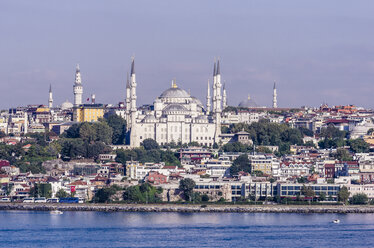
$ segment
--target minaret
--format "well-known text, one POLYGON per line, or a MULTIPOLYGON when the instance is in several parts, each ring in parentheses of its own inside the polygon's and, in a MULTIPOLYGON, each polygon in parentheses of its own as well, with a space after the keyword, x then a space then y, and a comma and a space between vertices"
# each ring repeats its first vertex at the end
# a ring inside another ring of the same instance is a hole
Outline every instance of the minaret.
POLYGON ((216 83, 214 88, 215 90, 215 106, 216 108, 214 112, 215 114, 215 136, 214 140, 217 144, 219 141, 219 137, 221 133, 221 111, 222 113, 221 104, 221 99, 222 101, 221 94, 221 83, 220 66, 219 59, 217 62, 216 72, 215 75, 216 73, 215 79, 216 77, 216 83))
POLYGON ((206 105, 207 109, 206 110, 206 114, 209 115, 211 110, 211 102, 210 89, 210 85, 209 80, 208 78, 207 89, 207 95, 206 99, 207 101, 206 105))
POLYGON ((223 88, 223 94, 222 107, 223 111, 227 106, 227 95, 225 85, 224 83, 223 88))
POLYGON ((216 111, 216 60, 214 63, 213 78, 213 97, 212 101, 213 103, 213 107, 212 112, 215 113, 216 111))
POLYGON ((82 104, 83 86, 82 87, 81 76, 80 72, 79 63, 76 68, 75 79, 75 83, 73 87, 74 97, 74 107, 76 107, 82 104))
POLYGON ((28 132, 28 116, 27 111, 25 111, 24 116, 24 134, 27 134, 28 132))
POLYGON ((216 78, 216 112, 221 113, 222 109, 222 104, 221 99, 222 101, 221 90, 222 85, 221 83, 220 66, 219 60, 217 61, 216 78))
POLYGON ((94 104, 96 103, 96 95, 95 94, 91 94, 91 103, 94 104))
POLYGON ((49 108, 52 108, 53 106, 53 101, 52 88, 50 84, 49 93, 49 97, 48 104, 49 108))
POLYGON ((131 70, 130 75, 131 98, 131 104, 130 115, 131 123, 130 142, 130 146, 133 147, 138 147, 140 144, 139 137, 137 136, 136 125, 136 115, 137 111, 136 102, 137 97, 136 94, 136 85, 137 87, 136 79, 134 62, 134 58, 132 58, 131 70))
POLYGON ((131 125, 130 115, 131 105, 131 89, 129 77, 129 75, 127 72, 126 92, 126 119, 127 123, 126 128, 127 126, 127 132, 130 129, 131 125))
POLYGON ((276 83, 274 80, 273 93, 273 108, 277 108, 277 94, 276 83))

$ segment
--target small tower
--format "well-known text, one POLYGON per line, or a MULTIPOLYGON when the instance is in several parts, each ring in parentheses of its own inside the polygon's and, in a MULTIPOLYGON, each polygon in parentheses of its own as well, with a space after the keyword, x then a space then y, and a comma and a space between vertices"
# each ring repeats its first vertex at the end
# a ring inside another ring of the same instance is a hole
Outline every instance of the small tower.
POLYGON ((223 96, 222 103, 222 109, 224 110, 227 106, 227 95, 225 85, 224 83, 223 88, 223 94, 222 98, 223 96))
POLYGON ((28 123, 29 125, 28 120, 28 116, 27 111, 25 111, 24 116, 24 127, 23 131, 25 131, 22 133, 27 134, 28 132, 28 123))
POLYGON ((137 147, 140 145, 140 141, 138 136, 137 133, 137 128, 136 124, 137 112, 136 101, 137 97, 136 92, 136 87, 137 87, 135 71, 134 58, 132 58, 131 70, 130 75, 131 99, 130 120, 131 120, 130 139, 130 146, 133 147, 137 147))
POLYGON ((53 106, 53 101, 52 88, 50 84, 49 93, 49 97, 48 104, 49 108, 52 108, 53 106))
POLYGON ((82 104, 83 86, 82 87, 81 76, 80 72, 79 63, 76 68, 75 78, 75 82, 73 87, 74 99, 74 107, 76 107, 82 104))
POLYGON ((129 77, 129 75, 127 72, 126 92, 126 116, 127 126, 126 124, 127 132, 130 129, 131 125, 130 119, 131 101, 131 89, 129 77))
POLYGON ((215 91, 215 95, 213 103, 215 107, 214 111, 215 119, 215 133, 214 140, 217 144, 218 143, 220 138, 219 137, 221 134, 221 120, 222 104, 221 87, 222 87, 221 83, 220 66, 220 62, 218 59, 217 63, 214 80, 215 78, 215 83, 213 87, 214 91, 215 91))
POLYGON ((273 93, 273 108, 277 108, 277 94, 276 83, 274 80, 273 93))
POLYGON ((206 110, 206 114, 209 115, 211 110, 211 103, 210 88, 210 83, 208 78, 207 89, 207 95, 206 99, 207 101, 206 105, 207 109, 206 110))

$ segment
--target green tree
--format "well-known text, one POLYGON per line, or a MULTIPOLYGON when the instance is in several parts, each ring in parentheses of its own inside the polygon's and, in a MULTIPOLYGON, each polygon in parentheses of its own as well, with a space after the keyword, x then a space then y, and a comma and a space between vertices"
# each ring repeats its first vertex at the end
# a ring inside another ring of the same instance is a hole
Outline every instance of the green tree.
POLYGON ((112 137, 112 143, 116 145, 124 144, 125 140, 126 132, 126 120, 119 116, 115 114, 114 115, 110 115, 106 120, 107 124, 111 127, 113 132, 112 137))
POLYGON ((52 189, 51 184, 47 183, 44 183, 40 184, 35 184, 33 188, 31 188, 30 193, 33 197, 43 197, 50 198, 52 195, 52 189))
POLYGON ((163 192, 162 188, 156 188, 153 186, 147 183, 142 183, 144 184, 133 186, 127 187, 123 193, 123 197, 124 201, 134 203, 156 203, 161 201, 160 197, 159 195, 163 192))
POLYGON ((354 140, 349 140, 349 144, 351 149, 354 153, 366 153, 370 151, 370 147, 368 143, 367 143, 362 139, 352 139, 354 140))
POLYGON ((341 187, 341 188, 338 194, 338 200, 341 202, 346 203, 349 197, 350 193, 348 190, 349 189, 345 186, 341 187))
POLYGON ((238 157, 238 158, 234 160, 233 164, 230 168, 230 174, 233 175, 237 175, 238 173, 238 172, 242 171, 246 172, 251 173, 251 168, 249 159, 247 154, 243 154, 238 157))
POLYGON ((93 202, 98 203, 106 203, 110 202, 110 197, 116 193, 116 192, 121 189, 118 186, 114 185, 113 186, 105 188, 102 188, 98 190, 95 194, 93 198, 93 202))
POLYGON ((300 192, 302 192, 300 193, 306 197, 312 197, 312 199, 315 195, 315 193, 311 186, 307 186, 303 185, 300 192))
POLYGON ((346 149, 342 148, 338 148, 335 154, 334 155, 335 158, 341 161, 352 161, 353 158, 352 157, 346 149))
POLYGON ((185 179, 180 180, 179 184, 179 188, 183 193, 185 197, 185 200, 188 201, 191 199, 195 185, 196 185, 195 181, 189 178, 185 178, 185 179))
POLYGON ((360 193, 353 195, 350 201, 352 203, 350 204, 360 205, 367 204, 368 202, 368 196, 364 193, 360 193))
POLYGON ((57 191, 55 196, 58 198, 65 198, 69 196, 69 195, 65 190, 61 189, 58 191, 57 191))
POLYGON ((313 131, 307 128, 303 127, 299 127, 300 132, 304 135, 306 136, 313 137, 314 133, 313 131))
POLYGON ((158 144, 154 139, 148 138, 149 139, 145 139, 142 143, 142 147, 143 146, 145 150, 152 150, 159 149, 159 145, 158 144))
POLYGON ((112 138, 113 132, 111 127, 104 121, 100 121, 92 124, 93 127, 95 131, 95 141, 102 142, 106 144, 111 144, 112 142, 112 138))
POLYGON ((87 122, 85 122, 80 126, 79 131, 79 137, 84 141, 90 143, 95 141, 96 139, 96 132, 95 128, 93 128, 92 124, 87 122))
POLYGON ((204 202, 208 202, 209 200, 209 196, 207 194, 203 194, 201 197, 201 200, 204 202))
POLYGON ((326 199, 326 194, 323 192, 321 192, 319 196, 319 200, 321 201, 325 201, 326 199))
POLYGON ((343 139, 346 135, 346 133, 345 131, 341 131, 332 124, 329 124, 326 128, 322 128, 320 132, 320 136, 324 138, 331 139, 335 139, 335 138, 339 139, 343 139))
POLYGON ((263 171, 258 170, 254 170, 252 173, 252 175, 255 175, 257 177, 263 177, 264 175, 263 171))
POLYGON ((81 124, 74 124, 66 130, 61 136, 65 138, 79 138, 80 136, 79 132, 81 124))

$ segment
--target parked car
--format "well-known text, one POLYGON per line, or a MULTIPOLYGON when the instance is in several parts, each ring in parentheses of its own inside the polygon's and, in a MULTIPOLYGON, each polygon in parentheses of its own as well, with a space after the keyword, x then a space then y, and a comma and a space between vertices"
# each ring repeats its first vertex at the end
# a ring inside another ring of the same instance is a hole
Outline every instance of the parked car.
POLYGON ((11 202, 11 199, 9 198, 2 198, 1 197, 0 202, 11 202))
POLYGON ((24 198, 23 201, 23 203, 34 203, 34 198, 24 198))
POLYGON ((34 202, 37 203, 46 203, 47 201, 48 200, 44 197, 38 197, 40 198, 35 198, 34 202))

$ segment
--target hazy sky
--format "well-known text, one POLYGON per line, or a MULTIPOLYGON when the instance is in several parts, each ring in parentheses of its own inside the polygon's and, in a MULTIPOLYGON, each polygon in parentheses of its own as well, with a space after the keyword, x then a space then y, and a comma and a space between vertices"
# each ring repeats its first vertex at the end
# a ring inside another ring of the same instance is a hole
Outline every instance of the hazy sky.
POLYGON ((138 86, 138 104, 152 103, 155 98, 171 85, 171 80, 176 77, 178 86, 205 102, 207 80, 211 79, 214 57, 221 57, 221 78, 226 82, 229 105, 236 105, 250 94, 259 105, 271 105, 273 80, 277 81, 279 107, 310 105, 317 106, 326 101, 329 105, 350 104, 373 108, 374 76, 374 0, 350 0, 263 0, 221 1, 217 0, 161 1, 124 1, 66 0, 62 1, 46 0, 0 0, 0 89, 1 93, 0 108, 5 108, 33 104, 47 104, 49 84, 52 84, 55 106, 66 100, 74 100, 72 91, 76 63, 80 64, 84 89, 84 99, 94 92, 98 103, 117 103, 124 100, 126 73, 129 69, 131 56, 135 55, 138 86))

